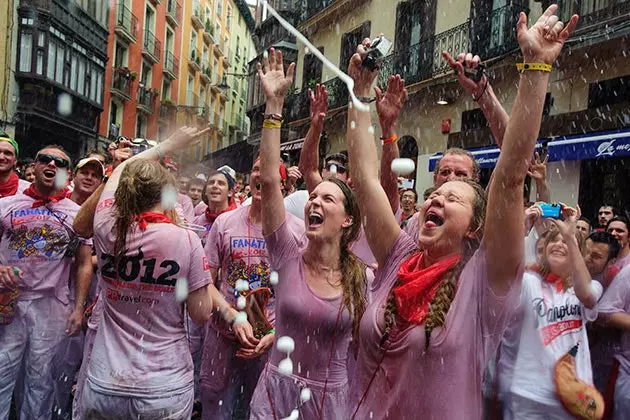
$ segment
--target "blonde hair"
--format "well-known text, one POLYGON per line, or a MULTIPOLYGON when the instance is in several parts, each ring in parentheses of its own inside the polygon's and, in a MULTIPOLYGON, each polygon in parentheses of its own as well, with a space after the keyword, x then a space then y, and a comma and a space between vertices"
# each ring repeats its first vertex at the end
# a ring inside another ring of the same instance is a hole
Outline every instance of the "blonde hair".
MULTIPOLYGON (((114 246, 114 254, 117 259, 124 255, 127 233, 136 216, 153 208, 161 202, 162 191, 164 187, 169 186, 176 188, 176 181, 172 174, 158 162, 140 159, 133 161, 126 165, 121 174, 118 186, 115 193, 115 201, 116 205, 114 230, 116 234, 116 238, 114 246)), ((179 219, 175 211, 164 212, 169 217, 176 223, 179 223, 179 219)))
MULTIPOLYGON (((436 294, 430 304, 430 309, 425 319, 424 325, 426 338, 425 349, 429 348, 432 329, 444 326, 446 317, 454 298, 457 283, 463 269, 480 245, 483 236, 487 199, 486 192, 479 184, 469 179, 459 178, 455 182, 463 182, 471 186, 475 193, 475 197, 473 201, 473 214, 470 222, 469 231, 473 232, 473 236, 464 239, 464 253, 459 263, 446 272, 442 278, 436 294)), ((396 300, 393 291, 399 282, 396 282, 388 297, 385 312, 385 335, 388 336, 397 321, 397 311, 396 300)))

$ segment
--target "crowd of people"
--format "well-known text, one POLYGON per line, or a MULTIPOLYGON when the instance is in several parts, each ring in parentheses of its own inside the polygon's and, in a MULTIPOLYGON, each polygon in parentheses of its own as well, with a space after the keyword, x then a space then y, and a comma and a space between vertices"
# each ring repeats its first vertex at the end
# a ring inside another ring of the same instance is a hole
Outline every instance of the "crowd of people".
MULTIPOLYGON (((44 146, 31 161, 19 161, 19 144, 3 132, 0 138, 0 418, 41 419, 492 419, 630 419, 630 221, 612 204, 603 202, 593 224, 574 206, 554 202, 546 181, 546 157, 534 154, 550 72, 579 17, 560 22, 553 4, 530 28, 522 12, 516 27, 522 55, 521 80, 510 116, 498 100, 486 75, 476 82, 466 75, 482 61, 469 53, 443 56, 485 115, 501 153, 487 189, 479 186, 479 165, 467 150, 447 149, 435 169, 433 187, 421 192, 401 186, 392 164, 399 156, 396 127, 407 93, 401 76, 391 76, 386 90, 374 89, 382 147, 379 163, 370 113, 348 105, 347 153, 327 156, 320 167, 319 144, 328 109, 326 88, 318 84, 310 94, 310 126, 297 167, 287 167, 280 157, 280 130, 285 97, 293 83, 295 64, 285 65, 281 52, 271 49, 257 69, 266 102, 259 154, 249 174, 237 174, 229 165, 194 175, 178 168, 172 156, 195 145, 206 131, 184 126, 165 141, 137 154, 125 138, 111 144, 106 154, 92 152, 74 165, 61 146, 44 146), (536 183, 535 202, 523 201, 526 176, 536 183)), ((364 40, 347 65, 357 98, 369 104, 378 71, 362 65, 371 40, 364 40)))

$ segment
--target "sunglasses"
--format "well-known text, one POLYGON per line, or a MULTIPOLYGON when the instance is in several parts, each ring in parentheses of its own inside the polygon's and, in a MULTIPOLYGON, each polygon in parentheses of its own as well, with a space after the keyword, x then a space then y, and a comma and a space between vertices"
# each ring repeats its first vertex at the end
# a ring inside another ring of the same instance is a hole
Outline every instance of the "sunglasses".
POLYGON ((342 174, 344 174, 345 173, 347 169, 344 165, 335 163, 327 163, 325 167, 329 172, 333 166, 336 167, 336 172, 342 174))
POLYGON ((53 160, 57 168, 68 168, 70 164, 68 160, 56 156, 45 154, 38 154, 36 158, 37 162, 44 164, 49 164, 53 160))

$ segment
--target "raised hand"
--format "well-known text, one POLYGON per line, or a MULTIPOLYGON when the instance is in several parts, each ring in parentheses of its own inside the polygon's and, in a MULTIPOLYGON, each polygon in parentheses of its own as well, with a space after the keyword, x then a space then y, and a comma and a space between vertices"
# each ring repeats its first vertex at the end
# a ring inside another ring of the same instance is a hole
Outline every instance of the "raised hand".
POLYGON ((288 68, 286 76, 284 70, 282 51, 271 48, 267 57, 263 58, 264 70, 260 63, 257 63, 257 72, 260 79, 262 87, 267 99, 279 99, 283 100, 287 92, 292 85, 295 68, 295 63, 291 63, 288 68))
POLYGON ((486 88, 489 82, 485 74, 483 75, 481 79, 477 82, 466 76, 465 72, 465 68, 472 69, 476 69, 481 63, 481 58, 477 55, 473 56, 472 53, 460 53, 456 61, 447 51, 443 51, 441 55, 457 76, 459 82, 466 92, 474 98, 480 98, 486 88))
POLYGON ((389 77, 387 90, 384 95, 379 87, 375 87, 376 99, 376 108, 381 126, 384 132, 394 128, 402 111, 402 108, 407 96, 407 92, 404 86, 404 80, 398 75, 389 77))
POLYGON ((310 104, 310 116, 311 124, 322 126, 327 112, 328 98, 328 94, 325 85, 321 84, 316 84, 314 93, 312 89, 309 89, 308 92, 310 104))
POLYGON ((205 129, 201 130, 195 127, 184 126, 180 128, 173 134, 169 138, 164 141, 164 146, 169 146, 168 149, 163 152, 171 153, 175 151, 182 150, 195 145, 201 141, 201 137, 211 131, 211 127, 206 127, 205 129))
POLYGON ((547 170, 548 154, 542 161, 538 152, 535 152, 535 159, 533 160, 527 173, 530 177, 536 181, 540 182, 541 181, 545 181, 547 177, 547 170))
POLYGON ((521 11, 517 25, 517 35, 523 58, 526 63, 539 63, 552 64, 558 56, 565 42, 575 29, 577 25, 578 19, 577 14, 572 16, 566 26, 559 19, 555 14, 557 8, 557 4, 552 4, 542 15, 532 27, 528 29, 527 24, 527 17, 525 13, 521 11))
POLYGON ((561 213, 563 217, 563 220, 555 219, 551 219, 558 229, 565 240, 571 239, 575 235, 576 231, 576 225, 579 218, 580 214, 579 210, 572 208, 568 206, 563 203, 559 203, 561 207, 561 213))
POLYGON ((356 52, 351 58, 348 67, 348 75, 354 80, 355 84, 354 90, 356 95, 365 97, 369 96, 372 85, 378 74, 378 70, 371 71, 366 67, 362 66, 363 61, 367 55, 366 48, 370 46, 371 40, 367 38, 362 42, 362 44, 357 47, 356 52))

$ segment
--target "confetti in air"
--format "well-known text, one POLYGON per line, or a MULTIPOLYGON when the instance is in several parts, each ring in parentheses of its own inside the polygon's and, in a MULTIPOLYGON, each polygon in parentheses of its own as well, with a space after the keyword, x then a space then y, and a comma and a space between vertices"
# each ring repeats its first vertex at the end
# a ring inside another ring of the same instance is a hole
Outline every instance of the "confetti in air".
POLYGON ((279 280, 279 276, 277 272, 276 271, 272 271, 270 274, 270 282, 272 286, 273 286, 277 285, 279 280))
POLYGON ((63 93, 58 96, 58 113, 63 116, 69 116, 72 112, 72 107, 73 105, 72 98, 69 94, 65 93, 63 93))
POLYGON ((240 311, 241 310, 245 309, 246 305, 246 300, 245 296, 239 296, 237 300, 237 307, 240 311))
POLYGON ((311 392, 309 388, 303 388, 301 391, 300 395, 300 399, 302 403, 304 403, 308 402, 311 398, 311 392))
POLYGON ((180 278, 176 280, 175 289, 175 296, 177 301, 181 303, 182 302, 183 302, 187 299, 188 295, 188 283, 186 278, 180 278))
POLYGON ((161 198, 161 205, 163 210, 170 210, 174 209, 177 202, 178 194, 176 188, 172 186, 167 186, 162 189, 161 198))
POLYGON ((58 169, 56 173, 55 180, 54 179, 55 185, 55 189, 60 190, 64 188, 68 185, 68 172, 64 169, 58 169))
POLYGON ((406 158, 397 158, 392 161, 391 166, 391 171, 399 175, 407 175, 412 173, 415 169, 415 163, 413 160, 406 158))
POLYGON ((276 343, 276 347, 278 350, 286 353, 289 354, 294 351, 295 345, 294 341, 291 337, 287 336, 283 336, 278 339, 276 343))
POLYGON ((353 131, 356 127, 356 125, 355 121, 351 121, 350 127, 353 131))
POLYGON ((241 311, 240 313, 239 311, 234 320, 234 324, 239 325, 241 325, 247 322, 247 315, 245 312, 241 311))

